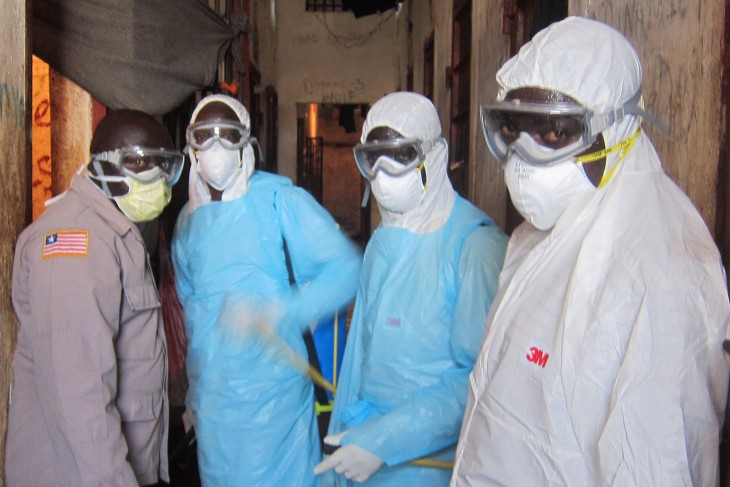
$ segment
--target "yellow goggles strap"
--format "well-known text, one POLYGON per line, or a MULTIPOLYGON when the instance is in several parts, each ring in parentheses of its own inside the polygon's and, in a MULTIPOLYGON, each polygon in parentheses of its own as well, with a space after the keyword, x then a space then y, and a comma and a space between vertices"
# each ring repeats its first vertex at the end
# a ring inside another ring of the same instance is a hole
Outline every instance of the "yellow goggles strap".
POLYGON ((630 137, 608 148, 599 151, 575 158, 576 163, 581 164, 593 162, 601 159, 605 157, 609 154, 620 150, 621 152, 618 160, 609 171, 604 174, 598 186, 599 189, 609 182, 620 163, 632 148, 638 137, 641 132, 641 127, 639 127, 634 134, 630 137))
MULTIPOLYGON (((425 171, 425 158, 419 165, 416 169, 416 172, 420 174, 424 169, 425 171)), ((426 182, 426 183, 421 191, 425 193, 429 182, 429 180, 427 177, 426 182)))

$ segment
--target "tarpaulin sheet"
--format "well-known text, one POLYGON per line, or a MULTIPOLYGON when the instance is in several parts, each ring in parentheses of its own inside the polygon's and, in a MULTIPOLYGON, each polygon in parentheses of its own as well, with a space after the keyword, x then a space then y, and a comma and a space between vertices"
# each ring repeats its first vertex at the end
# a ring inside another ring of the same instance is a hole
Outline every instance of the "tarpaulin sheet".
POLYGON ((61 74, 73 81, 110 109, 131 108, 157 115, 166 113, 177 107, 196 90, 212 84, 215 80, 216 68, 239 32, 199 0, 34 0, 32 30, 33 52, 61 74))

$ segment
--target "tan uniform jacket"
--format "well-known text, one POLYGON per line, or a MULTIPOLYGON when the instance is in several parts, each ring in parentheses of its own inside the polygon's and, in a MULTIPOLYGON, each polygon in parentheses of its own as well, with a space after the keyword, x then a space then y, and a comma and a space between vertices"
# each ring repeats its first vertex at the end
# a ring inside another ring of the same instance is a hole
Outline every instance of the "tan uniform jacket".
POLYGON ((121 486, 154 484, 160 479, 168 481, 167 448, 167 353, 159 299, 144 245, 137 228, 92 183, 76 175, 68 192, 22 233, 16 245, 11 296, 21 326, 14 358, 14 382, 10 404, 5 473, 8 486, 121 486))

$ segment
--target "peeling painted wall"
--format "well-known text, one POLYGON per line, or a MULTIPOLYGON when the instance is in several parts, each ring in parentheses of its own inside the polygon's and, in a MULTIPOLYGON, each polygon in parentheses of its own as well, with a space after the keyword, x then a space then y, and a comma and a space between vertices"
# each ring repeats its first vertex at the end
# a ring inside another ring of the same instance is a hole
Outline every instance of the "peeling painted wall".
POLYGON ((32 216, 34 221, 45 209, 44 202, 52 196, 51 120, 50 83, 49 65, 33 55, 32 60, 32 216))

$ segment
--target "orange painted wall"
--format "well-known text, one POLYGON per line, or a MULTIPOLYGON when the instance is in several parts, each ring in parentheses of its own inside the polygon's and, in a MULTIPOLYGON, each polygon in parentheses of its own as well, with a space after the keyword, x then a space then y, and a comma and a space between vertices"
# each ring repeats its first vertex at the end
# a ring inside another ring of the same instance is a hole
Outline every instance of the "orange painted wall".
POLYGON ((32 76, 32 181, 32 216, 34 220, 42 213, 45 208, 44 202, 52 196, 52 189, 51 130, 50 77, 48 64, 33 55, 32 76))

